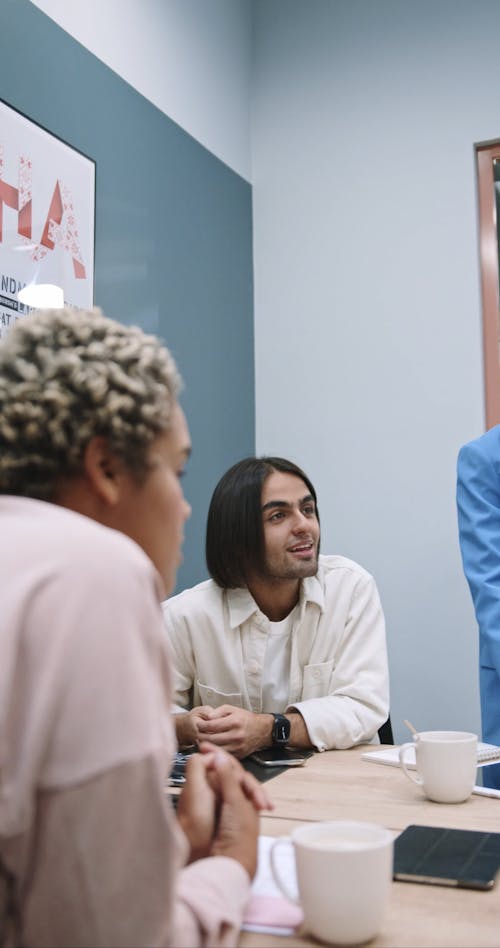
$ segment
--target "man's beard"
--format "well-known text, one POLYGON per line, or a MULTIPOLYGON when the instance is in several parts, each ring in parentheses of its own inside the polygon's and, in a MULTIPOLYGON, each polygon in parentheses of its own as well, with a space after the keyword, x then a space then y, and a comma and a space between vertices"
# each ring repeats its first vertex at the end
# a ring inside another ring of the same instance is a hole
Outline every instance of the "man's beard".
POLYGON ((292 580, 302 579, 316 575, 318 568, 319 542, 310 560, 297 561, 289 563, 285 562, 277 562, 272 560, 266 559, 260 574, 261 578, 269 581, 292 580))

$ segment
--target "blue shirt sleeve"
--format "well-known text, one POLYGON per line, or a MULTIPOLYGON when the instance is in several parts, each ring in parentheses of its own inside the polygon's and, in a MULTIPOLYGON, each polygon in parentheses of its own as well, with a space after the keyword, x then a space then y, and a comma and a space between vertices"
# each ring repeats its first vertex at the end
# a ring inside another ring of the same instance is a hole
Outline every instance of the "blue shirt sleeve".
POLYGON ((480 632, 480 664, 495 668, 500 675, 500 448, 496 459, 480 439, 463 447, 459 452, 457 466, 457 505, 460 545, 464 571, 470 588, 480 632))

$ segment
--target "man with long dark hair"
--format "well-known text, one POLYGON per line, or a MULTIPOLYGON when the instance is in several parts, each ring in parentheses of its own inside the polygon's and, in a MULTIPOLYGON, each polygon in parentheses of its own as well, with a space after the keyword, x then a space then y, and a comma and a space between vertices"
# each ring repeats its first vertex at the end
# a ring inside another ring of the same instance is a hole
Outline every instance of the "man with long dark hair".
POLYGON ((177 737, 181 745, 193 745, 205 737, 241 758, 263 747, 286 744, 315 749, 346 748, 372 738, 389 714, 389 685, 384 618, 375 582, 360 565, 342 556, 319 556, 320 526, 315 488, 304 472, 292 462, 278 457, 247 458, 239 462, 223 475, 213 493, 207 521, 206 556, 211 579, 181 593, 162 605, 174 656, 177 737))

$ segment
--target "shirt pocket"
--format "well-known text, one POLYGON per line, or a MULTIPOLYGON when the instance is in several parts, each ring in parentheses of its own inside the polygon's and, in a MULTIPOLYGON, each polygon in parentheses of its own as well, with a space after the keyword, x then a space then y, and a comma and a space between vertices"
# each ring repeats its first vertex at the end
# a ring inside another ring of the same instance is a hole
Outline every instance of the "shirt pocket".
POLYGON ((242 693, 225 693, 217 690, 211 686, 205 685, 198 681, 197 686, 200 697, 200 703, 204 705, 208 705, 215 708, 225 704, 240 708, 243 707, 242 693))
POLYGON ((334 663, 333 659, 326 662, 316 664, 312 664, 304 666, 303 681, 302 700, 321 697, 328 696, 331 677, 334 663))

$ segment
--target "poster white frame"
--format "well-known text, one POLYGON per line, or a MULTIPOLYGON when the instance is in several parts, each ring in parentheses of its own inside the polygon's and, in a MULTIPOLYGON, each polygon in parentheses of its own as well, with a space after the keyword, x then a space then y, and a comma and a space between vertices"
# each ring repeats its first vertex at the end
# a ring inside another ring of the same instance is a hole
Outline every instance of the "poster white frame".
POLYGON ((17 295, 20 289, 31 284, 51 284, 62 288, 65 304, 81 308, 93 307, 94 300, 95 196, 96 162, 83 153, 0 99, 0 336, 6 332, 14 320, 26 314, 30 309, 20 303, 17 295))

